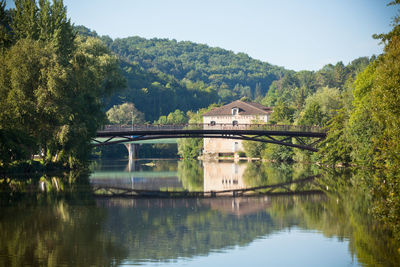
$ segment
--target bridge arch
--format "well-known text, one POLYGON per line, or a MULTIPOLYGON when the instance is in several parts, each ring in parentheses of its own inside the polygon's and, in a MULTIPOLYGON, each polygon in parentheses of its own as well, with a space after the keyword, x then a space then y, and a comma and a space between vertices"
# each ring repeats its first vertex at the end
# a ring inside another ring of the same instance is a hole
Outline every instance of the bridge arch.
MULTIPOLYGON (((132 126, 122 125, 115 125, 107 126, 103 129, 97 132, 96 137, 93 141, 94 146, 98 146, 127 143, 131 143, 135 141, 160 139, 179 138, 217 138, 254 141, 279 145, 297 148, 314 152, 318 151, 316 145, 326 137, 326 132, 319 127, 309 126, 277 125, 255 124, 239 124, 235 125, 229 124, 186 124, 184 125, 136 125, 132 126), (292 143, 293 137, 298 143, 292 143)), ((134 146, 132 147, 128 145, 127 148, 134 150, 134 146)))

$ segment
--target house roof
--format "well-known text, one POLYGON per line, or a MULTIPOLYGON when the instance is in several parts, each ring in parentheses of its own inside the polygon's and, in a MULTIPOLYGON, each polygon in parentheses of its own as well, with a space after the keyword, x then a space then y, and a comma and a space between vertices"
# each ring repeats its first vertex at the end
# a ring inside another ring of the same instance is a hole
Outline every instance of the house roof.
POLYGON ((252 102, 245 102, 238 100, 221 107, 215 108, 210 111, 202 115, 205 116, 213 116, 228 115, 232 115, 232 109, 235 108, 239 108, 239 115, 264 115, 272 113, 272 108, 270 107, 266 107, 260 104, 252 102))

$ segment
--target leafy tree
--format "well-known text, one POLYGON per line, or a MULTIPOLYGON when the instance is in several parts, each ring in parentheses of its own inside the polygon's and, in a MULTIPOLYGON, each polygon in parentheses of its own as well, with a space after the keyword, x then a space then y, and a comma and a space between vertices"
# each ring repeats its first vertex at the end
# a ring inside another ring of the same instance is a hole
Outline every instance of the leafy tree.
POLYGON ((293 148, 286 146, 274 144, 266 144, 265 148, 262 152, 262 158, 274 161, 281 162, 292 162, 293 160, 294 153, 293 148))
POLYGON ((179 110, 175 110, 175 111, 168 114, 168 116, 161 116, 158 120, 153 123, 157 124, 183 124, 187 123, 189 119, 185 113, 183 111, 179 110))
POLYGON ((322 162, 329 165, 334 166, 340 163, 349 164, 350 160, 351 145, 349 143, 349 137, 346 130, 347 121, 349 116, 345 110, 340 110, 336 116, 332 120, 328 122, 327 128, 329 129, 327 137, 321 144, 319 154, 322 159, 322 162))
POLYGON ((243 141, 242 144, 245 152, 247 156, 252 157, 252 158, 257 157, 261 158, 261 154, 262 152, 265 148, 266 144, 262 142, 250 141, 243 141))
POLYGON ((33 152, 37 150, 35 140, 24 132, 19 130, 0 129, 0 161, 4 164, 8 164, 14 161, 18 161, 31 159, 33 152))
POLYGON ((110 54, 109 50, 98 40, 91 38, 84 39, 76 38, 62 1, 55 1, 51 4, 45 0, 39 1, 39 7, 35 1, 25 0, 17 0, 16 8, 13 12, 10 28, 14 37, 14 44, 3 52, 0 58, 0 89, 1 101, 0 129, 11 129, 28 135, 26 146, 30 146, 29 151, 44 155, 46 161, 60 161, 72 167, 81 165, 88 159, 90 151, 90 140, 95 135, 96 131, 105 121, 105 115, 103 111, 103 98, 111 95, 116 89, 125 85, 118 66, 118 59, 110 54))
MULTIPOLYGON (((386 45, 384 53, 370 64, 363 72, 358 75, 355 83, 354 96, 352 107, 348 110, 343 110, 334 117, 330 124, 327 138, 322 144, 321 153, 324 161, 334 164, 341 162, 347 163, 351 161, 364 169, 372 170, 373 176, 359 178, 371 191, 373 202, 373 214, 392 230, 399 237, 400 230, 398 226, 400 222, 400 174, 399 169, 400 163, 399 150, 400 131, 398 126, 400 122, 399 96, 400 88, 400 20, 398 16, 394 20, 394 28, 390 33, 378 35, 386 45)), ((390 3, 397 6, 400 2, 396 0, 390 3)))
POLYGON ((187 159, 191 159, 195 158, 201 154, 203 147, 203 140, 200 138, 180 138, 178 142, 178 153, 182 158, 187 159))
POLYGON ((279 101, 274 108, 271 118, 270 123, 274 124, 278 123, 289 124, 293 123, 294 120, 295 108, 284 102, 279 101))
POLYGON ((136 124, 143 123, 144 121, 144 114, 135 108, 134 104, 132 103, 125 103, 123 104, 114 106, 106 112, 107 117, 109 122, 113 124, 123 124, 127 125, 132 124, 136 124))
POLYGON ((319 103, 313 101, 313 102, 310 101, 306 106, 300 119, 298 122, 299 125, 314 126, 322 126, 324 125, 326 120, 325 115, 322 111, 319 103))
POLYGON ((349 112, 348 124, 347 135, 349 139, 349 143, 351 144, 351 158, 354 163, 366 166, 373 166, 373 144, 372 140, 381 130, 371 116, 371 110, 375 108, 375 102, 371 94, 371 90, 373 89, 373 85, 376 78, 376 67, 378 62, 375 62, 368 67, 361 73, 357 77, 355 83, 353 107, 349 112))
POLYGON ((8 48, 12 43, 12 38, 10 26, 11 20, 11 16, 10 12, 5 10, 6 2, 7 1, 1 0, 0 3, 0 49, 8 48))

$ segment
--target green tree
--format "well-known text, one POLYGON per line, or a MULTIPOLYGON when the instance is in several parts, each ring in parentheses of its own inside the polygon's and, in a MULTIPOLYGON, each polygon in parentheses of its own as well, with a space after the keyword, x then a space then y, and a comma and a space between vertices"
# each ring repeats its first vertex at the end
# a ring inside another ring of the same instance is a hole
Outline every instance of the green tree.
POLYGON ((136 108, 133 103, 125 103, 123 104, 114 106, 106 112, 107 117, 109 122, 113 124, 125 124, 123 125, 136 124, 143 123, 144 121, 144 114, 138 110, 136 108))
POLYGON ((0 49, 8 48, 12 43, 12 38, 10 26, 11 20, 11 16, 10 12, 5 10, 6 2, 7 1, 1 0, 0 3, 0 49))
POLYGON ((203 140, 200 138, 180 138, 178 142, 178 153, 182 158, 187 159, 191 159, 195 158, 201 154, 202 153, 203 145, 203 140))
MULTIPOLYGON (((327 139, 323 142, 320 152, 324 160, 333 164, 340 162, 346 163, 351 161, 364 169, 370 170, 373 174, 367 177, 359 178, 371 191, 373 202, 372 213, 393 231, 396 236, 400 236, 400 188, 400 159, 399 155, 400 147, 399 141, 400 137, 400 109, 398 104, 400 100, 400 20, 398 15, 394 20, 394 28, 390 33, 378 35, 385 44, 384 53, 374 61, 361 73, 357 77, 354 91, 353 108, 349 110, 343 110, 330 122, 327 139)), ((397 6, 400 2, 396 0, 390 3, 397 6)))
POLYGON ((103 111, 103 104, 104 98, 111 95, 115 89, 124 86, 124 81, 120 73, 118 59, 110 54, 109 50, 98 40, 91 38, 84 39, 76 38, 62 1, 55 1, 51 4, 46 0, 41 0, 38 7, 35 1, 25 0, 17 0, 16 8, 13 12, 10 28, 14 37, 14 44, 0 55, 0 112, 0 129, 7 129, 19 132, 24 132, 28 137, 23 140, 30 140, 24 146, 30 146, 29 152, 43 154, 46 161, 60 161, 72 167, 80 165, 88 159, 90 152, 90 140, 95 135, 96 131, 105 121, 105 115, 103 111))
POLYGON ((293 160, 294 153, 293 148, 286 146, 274 144, 266 144, 265 148, 262 152, 262 155, 261 153, 262 158, 274 161, 281 162, 292 162, 293 160))
POLYGON ((351 145, 349 142, 349 136, 346 130, 347 129, 348 117, 349 116, 345 110, 340 110, 336 116, 329 122, 327 126, 328 130, 328 134, 326 139, 321 143, 319 153, 323 163, 328 164, 332 166, 336 166, 338 164, 349 164, 351 160, 350 155, 351 149, 351 145))
POLYGON ((159 120, 158 120, 153 123, 158 124, 183 124, 187 123, 189 119, 187 115, 182 111, 177 109, 173 112, 169 113, 168 116, 160 116, 159 120))
POLYGON ((314 126, 321 126, 325 125, 326 117, 325 119, 325 114, 322 112, 320 104, 316 102, 309 102, 304 109, 300 119, 298 122, 299 125, 314 126))
POLYGON ((288 104, 284 102, 280 101, 274 107, 274 111, 272 114, 271 118, 270 123, 274 124, 278 123, 289 124, 293 123, 294 119, 295 108, 292 107, 288 104))
POLYGON ((262 151, 265 149, 266 144, 262 142, 250 141, 243 141, 242 143, 244 150, 244 151, 248 157, 259 157, 260 159, 262 151))

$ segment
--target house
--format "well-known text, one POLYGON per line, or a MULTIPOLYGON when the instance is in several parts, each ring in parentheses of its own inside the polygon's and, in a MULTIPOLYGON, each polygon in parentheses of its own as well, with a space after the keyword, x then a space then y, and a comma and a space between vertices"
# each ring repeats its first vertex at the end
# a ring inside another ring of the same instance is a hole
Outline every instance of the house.
MULTIPOLYGON (((272 112, 272 108, 263 106, 263 105, 256 103, 237 100, 229 104, 214 109, 202 115, 203 117, 204 129, 220 129, 217 127, 243 127, 244 124, 267 123, 272 112)), ((242 140, 215 138, 204 138, 203 154, 206 156, 209 155, 224 155, 228 154, 237 156, 237 152, 243 151, 242 140)))

